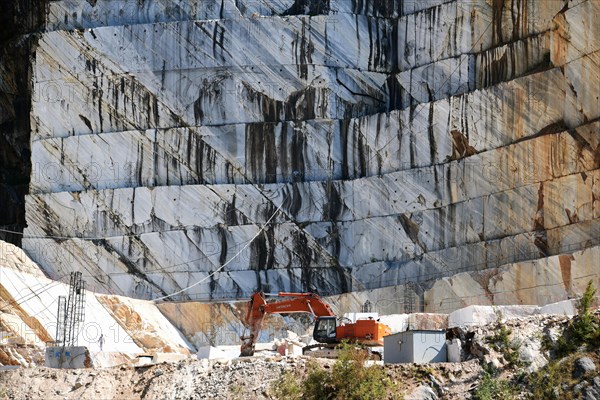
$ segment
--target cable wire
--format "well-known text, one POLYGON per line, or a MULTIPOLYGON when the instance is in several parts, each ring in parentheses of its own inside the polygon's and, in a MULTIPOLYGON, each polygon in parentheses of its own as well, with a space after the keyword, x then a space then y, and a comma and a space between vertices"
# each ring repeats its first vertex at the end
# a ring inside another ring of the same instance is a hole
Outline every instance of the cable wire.
POLYGON ((193 284, 169 295, 163 296, 152 300, 155 302, 171 297, 184 292, 200 284, 208 279, 213 276, 224 268, 233 260, 243 252, 246 248, 250 246, 257 237, 263 232, 266 227, 275 216, 281 209, 284 203, 283 200, 280 205, 273 213, 266 222, 262 226, 252 239, 233 256, 217 269, 205 277, 193 284))

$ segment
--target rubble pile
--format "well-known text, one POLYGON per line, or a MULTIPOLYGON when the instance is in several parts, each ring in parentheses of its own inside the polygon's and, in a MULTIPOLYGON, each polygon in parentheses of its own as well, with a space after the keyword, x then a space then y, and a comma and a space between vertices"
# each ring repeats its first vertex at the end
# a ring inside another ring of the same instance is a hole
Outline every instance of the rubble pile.
POLYGON ((533 315, 524 317, 517 317, 506 320, 502 319, 486 325, 466 328, 455 327, 450 330, 449 336, 459 338, 462 346, 461 360, 479 359, 485 365, 489 365, 497 369, 506 367, 510 363, 506 356, 495 342, 499 341, 497 332, 501 329, 505 329, 508 334, 508 340, 518 353, 518 360, 524 364, 527 372, 533 372, 546 365, 551 357, 550 350, 544 350, 544 346, 549 347, 555 344, 564 328, 570 319, 568 316, 552 315, 533 315))
POLYGON ((240 359, 228 361, 215 361, 187 359, 174 363, 163 363, 137 367, 129 365, 102 369, 58 370, 42 367, 13 370, 0 372, 0 397, 6 398, 83 399, 109 398, 114 399, 152 399, 175 398, 198 399, 240 399, 267 398, 269 385, 286 370, 301 367, 305 364, 305 360, 279 357, 275 359, 240 359))

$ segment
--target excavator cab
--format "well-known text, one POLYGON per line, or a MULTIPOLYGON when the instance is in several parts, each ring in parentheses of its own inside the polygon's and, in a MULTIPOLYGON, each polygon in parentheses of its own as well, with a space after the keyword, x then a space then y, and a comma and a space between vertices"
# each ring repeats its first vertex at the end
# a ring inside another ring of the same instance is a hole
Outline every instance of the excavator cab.
POLYGON ((320 343, 338 343, 339 341, 336 334, 337 322, 337 318, 334 316, 323 316, 316 319, 313 335, 314 340, 320 343))

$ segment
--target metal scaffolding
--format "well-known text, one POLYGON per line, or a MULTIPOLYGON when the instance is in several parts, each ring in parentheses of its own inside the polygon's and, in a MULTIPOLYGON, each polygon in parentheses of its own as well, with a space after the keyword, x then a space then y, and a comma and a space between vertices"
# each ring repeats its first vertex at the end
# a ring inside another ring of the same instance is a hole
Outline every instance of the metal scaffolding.
POLYGON ((364 313, 371 313, 372 311, 372 303, 368 300, 366 300, 364 304, 361 307, 361 312, 364 313))
POLYGON ((419 304, 417 292, 417 286, 414 282, 410 282, 404 285, 404 313, 411 314, 417 312, 419 304))
POLYGON ((57 319, 56 332, 55 338, 57 343, 64 343, 64 325, 66 309, 66 296, 59 296, 58 301, 57 319))
POLYGON ((85 281, 83 281, 81 272, 72 272, 70 276, 70 282, 68 300, 63 296, 59 296, 58 303, 56 340, 56 342, 64 347, 69 346, 76 346, 79 333, 80 324, 85 320, 85 281))

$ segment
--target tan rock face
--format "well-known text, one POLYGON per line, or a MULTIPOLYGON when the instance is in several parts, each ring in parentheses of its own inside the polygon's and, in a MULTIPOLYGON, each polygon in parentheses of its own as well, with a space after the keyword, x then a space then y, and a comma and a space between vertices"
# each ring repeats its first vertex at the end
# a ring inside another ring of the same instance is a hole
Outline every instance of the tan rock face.
POLYGON ((172 304, 166 303, 156 305, 159 309, 171 323, 174 323, 177 328, 198 347, 209 345, 226 344, 232 344, 239 343, 240 330, 242 329, 241 320, 241 313, 235 313, 234 308, 226 304, 181 303, 172 304))
POLYGON ((173 352, 189 354, 193 346, 186 346, 186 343, 182 342, 178 332, 164 317, 158 310, 154 304, 150 302, 126 298, 118 296, 108 296, 98 295, 97 300, 102 303, 119 324, 131 337, 136 344, 148 352, 155 353, 169 353, 173 352))
MULTIPOLYGON (((195 302, 173 303, 158 303, 157 307, 173 325, 177 328, 197 347, 223 345, 237 345, 241 344, 240 336, 245 333, 242 319, 246 311, 246 300, 234 303, 215 303, 211 304, 195 302)), ((289 330, 301 335, 306 334, 312 326, 312 318, 307 315, 298 314, 289 316, 269 315, 265 317, 259 341, 264 342, 279 338, 287 337, 286 331, 289 330)))
POLYGON ((107 302, 113 314, 117 319, 123 323, 124 327, 128 330, 134 330, 141 331, 143 327, 142 319, 138 313, 134 312, 132 308, 124 304, 119 303, 117 298, 106 298, 105 305, 107 302))
POLYGON ((490 305, 491 302, 487 295, 486 291, 467 273, 462 273, 435 282, 433 286, 425 295, 425 310, 435 312, 439 311, 448 312, 472 304, 490 305))
POLYGON ((45 328, 39 320, 29 315, 19 304, 19 300, 15 299, 0 283, 0 321, 4 320, 4 323, 0 322, 0 326, 14 337, 23 344, 30 344, 35 343, 38 345, 53 340, 52 336, 47 332, 45 328), (25 324, 26 328, 22 327, 21 321, 25 324))
POLYGON ((424 292, 425 310, 432 312, 450 312, 468 305, 509 305, 513 304, 532 305, 544 305, 571 298, 576 298, 582 295, 590 279, 596 287, 600 287, 600 277, 598 273, 598 262, 600 255, 600 245, 582 251, 539 259, 532 261, 507 264, 501 267, 477 272, 463 273, 437 281, 430 289, 424 292))

